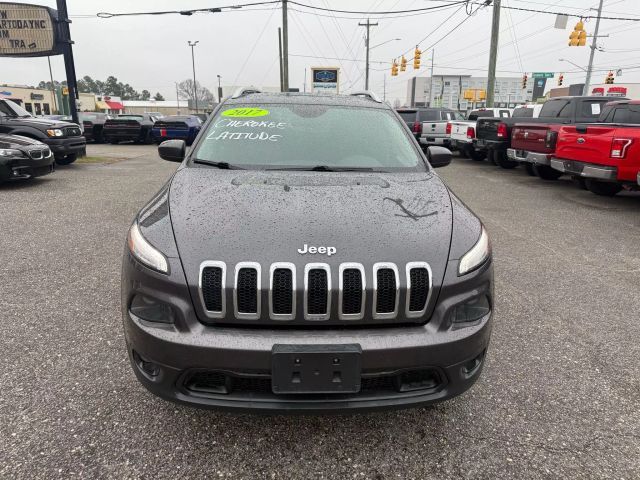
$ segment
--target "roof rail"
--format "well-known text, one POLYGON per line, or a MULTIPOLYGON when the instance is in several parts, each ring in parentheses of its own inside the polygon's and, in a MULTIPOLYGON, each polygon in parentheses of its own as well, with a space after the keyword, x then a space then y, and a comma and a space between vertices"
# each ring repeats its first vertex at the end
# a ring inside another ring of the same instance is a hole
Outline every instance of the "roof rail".
POLYGON ((362 90, 364 91, 356 91, 351 93, 350 96, 366 97, 378 103, 382 103, 382 101, 378 96, 378 95, 371 91, 367 90, 362 90))
POLYGON ((239 87, 234 93, 231 97, 232 98, 239 98, 250 94, 257 93, 261 93, 263 92, 259 89, 255 87, 239 87))

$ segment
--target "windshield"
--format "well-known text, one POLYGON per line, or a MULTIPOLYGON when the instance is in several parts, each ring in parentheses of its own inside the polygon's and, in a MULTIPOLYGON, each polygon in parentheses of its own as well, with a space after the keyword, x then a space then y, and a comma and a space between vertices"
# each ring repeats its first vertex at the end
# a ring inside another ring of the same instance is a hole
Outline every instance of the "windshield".
POLYGON ((267 104, 254 106, 238 105, 229 105, 217 113, 207 130, 192 157, 198 161, 221 162, 245 168, 266 169, 327 167, 333 169, 360 169, 383 170, 423 168, 423 162, 413 147, 405 128, 390 111, 380 109, 304 104, 267 104))
POLYGON ((31 117, 31 114, 27 111, 14 102, 10 101, 0 101, 0 116, 17 117, 31 117))
POLYGON ((139 115, 119 115, 118 114, 117 119, 130 120, 139 120, 143 119, 143 116, 139 115))

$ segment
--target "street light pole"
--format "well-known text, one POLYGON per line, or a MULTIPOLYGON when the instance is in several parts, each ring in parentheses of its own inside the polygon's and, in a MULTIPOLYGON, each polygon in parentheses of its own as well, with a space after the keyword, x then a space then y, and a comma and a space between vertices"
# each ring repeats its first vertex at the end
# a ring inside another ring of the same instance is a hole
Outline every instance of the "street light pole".
POLYGON ((196 77, 195 68, 195 64, 194 47, 200 42, 198 41, 193 42, 189 41, 188 41, 188 45, 191 47, 192 53, 192 58, 193 80, 193 92, 195 105, 196 113, 199 113, 198 105, 197 90, 196 77))
POLYGON ((176 91, 177 109, 177 113, 179 116, 180 112, 181 114, 180 109, 179 93, 178 86, 178 82, 175 82, 176 91))
POLYGON ((222 103, 222 98, 223 94, 221 86, 221 75, 218 74, 217 76, 218 80, 218 95, 219 103, 222 103))

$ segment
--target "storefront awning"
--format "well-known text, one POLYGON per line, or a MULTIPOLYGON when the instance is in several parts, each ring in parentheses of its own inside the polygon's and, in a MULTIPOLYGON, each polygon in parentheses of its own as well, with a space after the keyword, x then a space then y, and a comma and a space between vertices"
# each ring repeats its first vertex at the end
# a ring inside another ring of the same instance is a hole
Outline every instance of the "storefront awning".
POLYGON ((106 101, 106 102, 110 109, 115 110, 124 110, 124 107, 121 103, 117 102, 110 101, 106 101))
POLYGON ((107 106, 107 103, 103 101, 96 101, 96 108, 100 110, 107 110, 110 108, 108 104, 107 106))

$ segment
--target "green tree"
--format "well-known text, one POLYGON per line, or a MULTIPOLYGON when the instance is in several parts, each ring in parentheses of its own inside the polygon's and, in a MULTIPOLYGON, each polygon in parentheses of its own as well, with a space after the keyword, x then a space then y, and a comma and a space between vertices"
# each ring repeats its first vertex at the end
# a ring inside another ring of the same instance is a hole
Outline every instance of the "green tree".
POLYGON ((140 98, 140 99, 145 101, 150 99, 151 97, 151 95, 149 91, 145 89, 141 91, 140 98))
POLYGON ((153 96, 154 100, 159 101, 163 101, 166 99, 158 92, 153 96))

